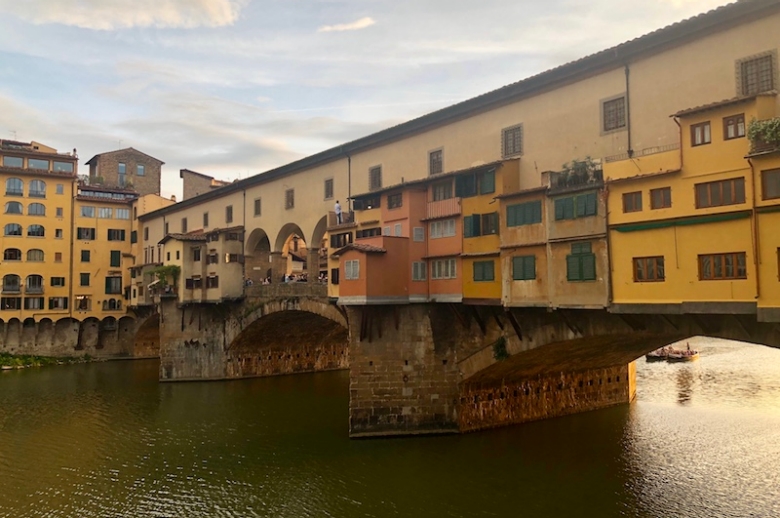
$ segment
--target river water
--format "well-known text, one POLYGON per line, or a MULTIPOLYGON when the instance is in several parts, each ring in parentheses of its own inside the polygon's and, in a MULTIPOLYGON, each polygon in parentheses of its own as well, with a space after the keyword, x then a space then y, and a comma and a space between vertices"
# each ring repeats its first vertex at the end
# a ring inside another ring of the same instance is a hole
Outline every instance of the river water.
POLYGON ((348 374, 340 372, 224 382, 158 384, 157 361, 95 363, 0 373, 0 517, 496 517, 780 517, 780 349, 701 339, 693 344, 703 351, 698 363, 676 364, 637 362, 638 397, 631 405, 470 435, 374 440, 348 440, 348 374))

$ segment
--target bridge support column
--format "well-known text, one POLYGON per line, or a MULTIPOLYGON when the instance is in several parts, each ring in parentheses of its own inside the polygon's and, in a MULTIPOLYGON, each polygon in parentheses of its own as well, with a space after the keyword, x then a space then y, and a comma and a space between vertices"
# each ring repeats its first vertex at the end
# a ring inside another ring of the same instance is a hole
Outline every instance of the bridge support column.
POLYGON ((318 283, 319 267, 319 248, 308 248, 307 267, 307 273, 308 277, 307 279, 309 283, 318 283))
POLYGON ((283 256, 281 252, 270 252, 271 272, 272 270, 271 279, 271 283, 278 283, 283 282, 282 279, 287 271, 287 259, 283 256))
POLYGON ((438 318, 430 305, 410 305, 406 306, 365 306, 349 308, 350 344, 350 436, 355 437, 457 432, 458 373, 455 343, 435 336, 438 318))

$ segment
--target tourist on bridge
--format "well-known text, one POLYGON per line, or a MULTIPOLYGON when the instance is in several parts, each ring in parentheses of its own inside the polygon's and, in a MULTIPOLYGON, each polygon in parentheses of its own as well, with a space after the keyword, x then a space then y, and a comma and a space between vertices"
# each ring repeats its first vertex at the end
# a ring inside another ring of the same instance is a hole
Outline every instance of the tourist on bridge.
POLYGON ((336 200, 334 208, 334 210, 336 217, 337 224, 341 225, 342 221, 342 212, 340 204, 338 200, 336 200))

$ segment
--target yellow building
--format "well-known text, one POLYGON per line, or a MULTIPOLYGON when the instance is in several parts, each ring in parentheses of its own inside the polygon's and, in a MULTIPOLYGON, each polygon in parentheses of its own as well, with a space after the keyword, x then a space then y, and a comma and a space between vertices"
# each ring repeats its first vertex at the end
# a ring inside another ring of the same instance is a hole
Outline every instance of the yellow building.
POLYGON ((31 318, 37 321, 47 318, 53 320, 69 316, 71 307, 72 281, 70 267, 71 262, 72 208, 77 170, 77 159, 75 155, 58 153, 54 149, 35 142, 28 143, 0 140, 0 180, 4 186, 2 250, 3 257, 0 269, 3 278, 2 295, 0 302, 0 319, 6 322, 12 319, 25 320, 31 318))

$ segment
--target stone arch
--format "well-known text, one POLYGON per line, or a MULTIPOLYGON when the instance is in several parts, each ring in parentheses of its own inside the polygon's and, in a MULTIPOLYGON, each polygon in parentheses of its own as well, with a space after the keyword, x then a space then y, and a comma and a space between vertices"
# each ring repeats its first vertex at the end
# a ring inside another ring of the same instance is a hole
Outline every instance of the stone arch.
POLYGON ((118 326, 116 317, 109 316, 100 321, 98 332, 98 337, 96 345, 96 349, 103 350, 107 349, 114 353, 118 352, 117 349, 118 344, 116 339, 118 334, 117 330, 118 326))
POLYGON ((36 344, 42 351, 46 351, 46 354, 53 354, 54 331, 55 329, 54 323, 51 318, 45 317, 38 322, 38 326, 36 340, 36 344))
POLYGON ((296 223, 288 223, 283 225, 278 234, 275 241, 274 252, 282 252, 287 241, 294 233, 304 239, 306 235, 296 223))
POLYGON ((256 228, 248 235, 245 246, 245 262, 246 276, 254 282, 260 282, 271 274, 271 244, 267 232, 261 228, 256 228))
POLYGON ((54 330, 54 342, 53 347, 59 352, 66 354, 70 354, 77 349, 79 336, 80 323, 76 320, 72 318, 67 317, 61 319, 56 322, 54 330))
POLYGON ((323 216, 316 225, 313 232, 309 246, 312 248, 321 248, 323 240, 327 231, 328 220, 327 216, 323 216))
POLYGON ((85 350, 94 350, 98 349, 99 341, 99 335, 100 321, 95 317, 89 317, 80 322, 79 329, 78 340, 76 350, 80 351, 85 350))
POLYGON ((6 325, 6 351, 13 353, 17 352, 21 342, 22 324, 18 318, 14 317, 9 320, 6 325))
POLYGON ((159 313, 154 313, 147 318, 142 322, 138 324, 137 329, 134 334, 133 342, 133 353, 135 357, 160 357, 160 317, 159 313))

